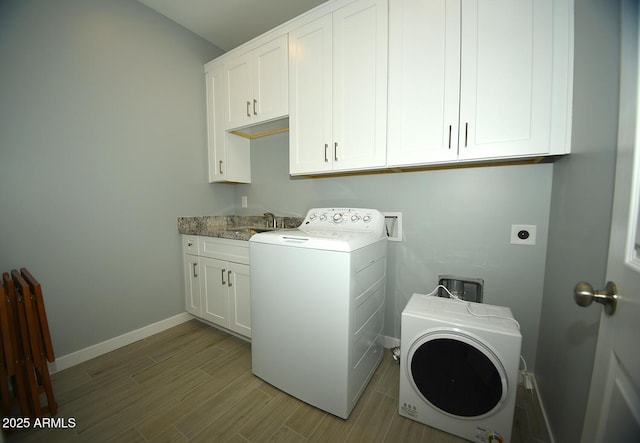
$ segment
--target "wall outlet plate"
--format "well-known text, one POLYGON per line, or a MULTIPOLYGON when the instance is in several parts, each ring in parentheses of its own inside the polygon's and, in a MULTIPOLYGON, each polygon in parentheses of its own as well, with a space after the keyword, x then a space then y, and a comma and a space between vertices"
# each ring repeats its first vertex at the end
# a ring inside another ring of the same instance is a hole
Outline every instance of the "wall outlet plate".
POLYGON ((536 245, 536 225, 517 225, 515 224, 511 226, 511 244, 522 245, 536 245))

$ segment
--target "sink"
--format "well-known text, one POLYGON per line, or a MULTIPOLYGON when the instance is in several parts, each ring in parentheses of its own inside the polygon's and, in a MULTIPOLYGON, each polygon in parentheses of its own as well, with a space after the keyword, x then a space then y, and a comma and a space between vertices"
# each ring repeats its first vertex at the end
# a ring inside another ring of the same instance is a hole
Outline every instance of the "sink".
POLYGON ((252 235, 258 233, 276 230, 274 228, 260 227, 237 227, 239 228, 232 229, 228 229, 229 232, 233 232, 237 234, 241 234, 252 235))
POLYGON ((256 233, 271 231, 275 230, 275 228, 257 227, 253 227, 249 228, 246 228, 256 233))

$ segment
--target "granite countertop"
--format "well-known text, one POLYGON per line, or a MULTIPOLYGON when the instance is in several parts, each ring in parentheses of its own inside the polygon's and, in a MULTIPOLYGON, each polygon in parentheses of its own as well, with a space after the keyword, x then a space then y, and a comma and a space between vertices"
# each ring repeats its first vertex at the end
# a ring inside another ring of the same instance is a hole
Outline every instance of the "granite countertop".
MULTIPOLYGON (((185 234, 207 236, 248 241, 250 237, 256 233, 275 229, 268 224, 267 216, 243 216, 229 215, 227 216, 207 216, 185 217, 178 217, 177 222, 179 234, 185 234)), ((281 217, 275 216, 277 229, 297 228, 303 221, 305 217, 281 217)))

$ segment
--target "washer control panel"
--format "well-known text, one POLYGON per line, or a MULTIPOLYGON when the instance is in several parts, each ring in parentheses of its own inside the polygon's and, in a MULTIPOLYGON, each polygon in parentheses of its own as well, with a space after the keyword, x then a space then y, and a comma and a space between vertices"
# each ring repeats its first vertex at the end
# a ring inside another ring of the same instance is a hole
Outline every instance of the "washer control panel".
POLYGON ((323 229, 330 230, 334 229, 354 231, 368 231, 381 234, 384 233, 385 221, 383 214, 377 210, 373 209, 353 208, 315 208, 308 211, 301 227, 312 229, 323 229))

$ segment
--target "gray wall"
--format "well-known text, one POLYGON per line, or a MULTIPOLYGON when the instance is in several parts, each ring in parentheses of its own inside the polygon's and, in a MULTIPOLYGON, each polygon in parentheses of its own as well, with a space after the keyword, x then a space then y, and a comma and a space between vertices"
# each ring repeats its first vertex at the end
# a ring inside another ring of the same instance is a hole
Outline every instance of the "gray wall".
POLYGON ((308 179, 291 179, 288 174, 288 134, 279 134, 251 141, 252 184, 236 186, 235 201, 239 207, 242 196, 248 196, 249 208, 236 210, 240 214, 261 214, 268 210, 279 215, 305 215, 309 208, 327 206, 370 207, 385 211, 399 211, 403 213, 404 242, 389 242, 386 325, 385 334, 399 339, 401 312, 414 292, 430 292, 437 284, 439 273, 483 278, 485 282, 485 303, 509 306, 522 327, 524 357, 532 368, 535 363, 540 309, 542 301, 552 170, 551 164, 475 168, 308 179), (535 246, 510 245, 511 224, 535 224, 538 228, 538 240, 535 246))
POLYGON ((390 243, 386 335, 399 337, 400 313, 413 292, 429 292, 441 272, 485 278, 486 302, 509 306, 522 324, 525 359, 535 371, 557 441, 577 441, 582 424, 599 318, 598 309, 579 310, 571 300, 572 286, 580 279, 603 284, 610 212, 617 108, 617 10, 613 3, 591 0, 576 3, 576 56, 573 154, 553 165, 512 166, 314 179, 289 179, 287 169, 287 135, 277 135, 252 142, 253 185, 232 186, 206 183, 206 163, 203 64, 221 51, 134 1, 64 0, 55 1, 16 0, 0 2, 0 208, 0 271, 27 265, 43 283, 55 351, 61 356, 184 311, 179 237, 174 226, 176 216, 231 213, 260 214, 267 209, 281 215, 304 215, 311 206, 367 206, 404 213, 404 242, 390 243), (534 247, 508 245, 509 228, 512 223, 538 224, 538 244, 534 247), (249 197, 249 209, 239 208, 242 195, 249 197))
POLYGON ((71 0, 45 1, 17 0, 0 2, 0 256, 0 271, 27 266, 43 285, 54 349, 58 357, 185 311, 179 237, 176 228, 176 216, 233 212, 233 188, 210 186, 206 180, 206 134, 203 63, 223 52, 135 1, 71 0))
POLYGON ((556 442, 574 442, 580 440, 594 359, 599 320, 601 311, 598 307, 580 308, 572 301, 573 287, 578 281, 590 281, 596 288, 604 287, 613 191, 617 129, 619 70, 619 1, 588 0, 575 2, 575 54, 573 131, 572 154, 556 163, 554 167, 548 251, 537 360, 535 371, 540 392, 556 442))

